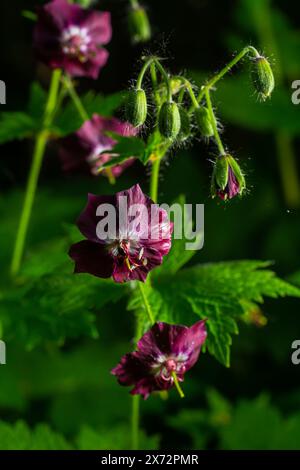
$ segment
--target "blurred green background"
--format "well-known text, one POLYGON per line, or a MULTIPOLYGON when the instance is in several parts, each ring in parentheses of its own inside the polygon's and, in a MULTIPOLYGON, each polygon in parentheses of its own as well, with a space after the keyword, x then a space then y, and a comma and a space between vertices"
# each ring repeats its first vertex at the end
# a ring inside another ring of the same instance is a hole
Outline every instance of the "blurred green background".
MULTIPOLYGON (((141 52, 150 50, 169 58, 170 69, 175 72, 183 70, 197 83, 214 73, 245 45, 251 44, 267 54, 274 66, 277 88, 271 101, 259 104, 251 89, 247 67, 241 66, 220 83, 215 96, 215 103, 224 129, 223 138, 246 171, 249 191, 245 197, 224 206, 209 198, 209 184, 212 167, 210 158, 215 149, 201 142, 172 154, 163 165, 159 195, 160 202, 171 202, 180 194, 185 193, 188 203, 205 203, 205 246, 195 257, 195 262, 246 259, 274 260, 277 274, 300 284, 299 161, 300 108, 291 103, 291 81, 300 78, 300 11, 293 2, 259 0, 222 1, 210 0, 145 0, 155 36, 149 46, 132 46, 127 32, 126 15, 128 5, 125 0, 103 0, 99 6, 112 12, 113 30, 109 62, 96 82, 82 80, 81 91, 91 88, 105 94, 125 89, 136 73, 141 52)), ((133 319, 124 302, 108 291, 114 302, 101 306, 103 284, 99 283, 99 302, 96 294, 81 293, 81 284, 68 275, 56 278, 51 286, 45 272, 53 272, 64 261, 67 274, 73 271, 65 253, 73 236, 71 227, 85 204, 87 192, 104 193, 126 188, 139 180, 146 192, 149 178, 139 163, 121 177, 113 190, 103 178, 96 179, 80 176, 67 176, 62 173, 55 145, 50 146, 45 160, 29 232, 27 258, 31 260, 24 272, 31 275, 31 284, 21 284, 8 295, 7 273, 31 155, 32 142, 20 141, 1 146, 0 175, 0 226, 1 262, 0 315, 7 348, 7 364, 0 368, 0 448, 33 447, 67 448, 72 445, 84 449, 129 448, 128 426, 130 399, 127 389, 119 387, 109 372, 123 353, 132 348, 133 319), (27 423, 14 425, 18 419, 27 423)), ((234 338, 230 370, 223 367, 207 354, 202 356, 184 384, 186 399, 181 402, 173 392, 166 401, 154 396, 142 404, 143 448, 246 449, 300 449, 300 368, 291 364, 291 342, 300 336, 299 299, 267 300, 262 309, 269 322, 266 327, 241 326, 240 335, 234 338)), ((35 64, 31 46, 32 22, 21 17, 21 9, 33 9, 36 1, 1 2, 1 79, 7 83, 7 111, 26 107, 31 80, 37 77, 44 83, 46 72, 35 64)))

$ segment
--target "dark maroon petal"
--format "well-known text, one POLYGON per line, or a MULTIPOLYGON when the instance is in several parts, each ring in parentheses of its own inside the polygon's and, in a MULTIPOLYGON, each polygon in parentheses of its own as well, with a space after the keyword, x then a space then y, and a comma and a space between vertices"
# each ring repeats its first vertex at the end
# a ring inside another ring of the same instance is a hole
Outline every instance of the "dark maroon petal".
POLYGON ((142 191, 138 183, 127 190, 119 192, 116 195, 117 202, 119 201, 120 197, 126 197, 127 201, 127 204, 128 208, 133 205, 138 204, 147 204, 147 198, 142 191))
POLYGON ((112 274, 112 259, 106 251, 104 246, 94 242, 86 240, 84 240, 72 245, 69 251, 69 255, 75 262, 75 273, 88 273, 98 277, 105 278, 109 278, 112 274))
POLYGON ((143 378, 148 374, 150 369, 147 361, 141 360, 137 353, 133 352, 127 354, 122 357, 120 363, 110 372, 118 378, 118 382, 122 385, 133 385, 139 380, 143 378))
POLYGON ((228 177, 227 190, 228 198, 230 199, 234 197, 238 194, 239 194, 239 184, 230 166, 229 165, 228 177))
POLYGON ((134 388, 129 392, 133 395, 134 395, 138 394, 142 396, 145 401, 153 391, 160 391, 164 389, 170 388, 170 384, 166 382, 166 385, 160 386, 158 384, 154 376, 147 376, 136 383, 134 388))
MULTIPOLYGON (((112 131, 124 135, 134 135, 136 131, 127 123, 114 118, 107 118, 94 114, 92 118, 84 123, 78 131, 59 140, 59 154, 65 171, 80 170, 86 170, 95 175, 99 174, 99 170, 103 164, 116 157, 109 153, 101 153, 113 148, 116 142, 114 139, 105 134, 106 131, 112 131)), ((133 158, 121 164, 115 166, 110 169, 116 178, 128 167, 134 162, 133 158)))
POLYGON ((60 67, 64 69, 70 76, 75 77, 89 77, 93 79, 97 79, 99 74, 100 69, 105 65, 108 59, 109 54, 106 49, 100 48, 95 52, 93 57, 83 62, 75 58, 64 56, 59 55, 59 62, 55 57, 51 62, 51 67, 60 67), (60 58, 63 57, 63 59, 60 58))
POLYGON ((89 11, 87 9, 87 14, 85 18, 80 21, 80 26, 86 27, 93 42, 99 45, 104 45, 108 43, 111 39, 112 35, 111 20, 111 16, 109 12, 105 12, 89 11))
POLYGON ((85 169, 89 170, 89 166, 87 162, 87 156, 91 154, 92 148, 88 142, 83 142, 80 138, 77 133, 63 138, 59 140, 59 156, 61 160, 64 171, 71 171, 76 170, 85 169))
POLYGON ((98 206, 102 204, 110 204, 116 206, 115 196, 98 196, 88 193, 88 202, 85 208, 79 217, 77 223, 78 227, 83 235, 89 240, 101 243, 101 240, 97 237, 96 230, 97 225, 101 219, 101 217, 97 216, 96 213, 98 206))
POLYGON ((151 329, 142 336, 138 343, 138 350, 145 355, 154 355, 156 358, 160 353, 167 354, 172 354, 174 349, 174 345, 178 337, 182 335, 182 333, 189 329, 188 327, 180 325, 173 325, 161 322, 158 322, 153 325, 151 329))
POLYGON ((193 325, 189 328, 186 328, 180 332, 173 344, 173 351, 175 355, 182 354, 187 355, 187 360, 185 364, 186 371, 190 369, 197 361, 200 353, 201 348, 207 337, 207 333, 205 324, 205 320, 200 320, 193 325))

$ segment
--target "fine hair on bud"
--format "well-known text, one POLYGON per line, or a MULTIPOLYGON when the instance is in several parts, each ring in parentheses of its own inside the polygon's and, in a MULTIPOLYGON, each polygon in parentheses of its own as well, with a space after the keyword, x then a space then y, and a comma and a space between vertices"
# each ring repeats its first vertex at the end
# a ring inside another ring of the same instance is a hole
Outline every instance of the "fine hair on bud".
POLYGON ((275 83, 273 72, 270 63, 264 56, 260 56, 253 59, 252 63, 251 76, 253 85, 259 96, 263 101, 270 97, 274 89, 275 83))
POLYGON ((201 135, 206 138, 211 138, 214 134, 214 128, 211 116, 208 109, 204 106, 198 106, 200 107, 196 108, 194 114, 196 123, 201 135))
POLYGON ((176 103, 168 101, 163 104, 159 112, 158 121, 158 125, 159 131, 162 136, 171 140, 175 140, 179 133, 181 128, 181 119, 179 109, 176 103))
POLYGON ((128 18, 128 26, 131 37, 133 43, 141 43, 149 41, 151 38, 151 28, 147 13, 144 7, 138 4, 137 6, 131 7, 129 11, 128 18))
POLYGON ((126 117, 129 122, 135 127, 141 126, 145 123, 147 116, 147 99, 146 94, 144 90, 140 88, 141 89, 134 89, 129 91, 126 107, 126 117))

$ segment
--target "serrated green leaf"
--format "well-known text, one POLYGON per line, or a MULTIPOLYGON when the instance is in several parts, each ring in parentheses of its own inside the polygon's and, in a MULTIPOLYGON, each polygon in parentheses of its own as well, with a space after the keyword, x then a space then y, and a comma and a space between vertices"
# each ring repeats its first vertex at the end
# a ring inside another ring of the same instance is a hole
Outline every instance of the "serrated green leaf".
POLYGON ((36 122, 27 114, 23 112, 5 112, 1 114, 0 121, 0 144, 15 140, 20 140, 31 136, 37 131, 38 127, 36 122))
POLYGON ((259 261, 237 261, 199 265, 181 270, 173 276, 159 276, 159 267, 157 271, 157 276, 153 277, 153 289, 158 291, 162 299, 159 312, 156 313, 157 317, 163 316, 169 322, 189 324, 196 320, 194 314, 201 318, 207 318, 208 337, 206 343, 207 350, 224 365, 229 367, 230 361, 230 346, 232 341, 231 336, 238 333, 237 322, 255 303, 262 303, 264 295, 275 298, 281 296, 291 296, 300 297, 300 290, 277 277, 272 271, 265 269, 271 263, 259 261))
POLYGON ((45 424, 38 424, 34 430, 30 430, 26 423, 19 421, 14 424, 9 424, 2 421, 0 424, 0 450, 69 450, 71 447, 62 436, 54 432, 45 424))
MULTIPOLYGON (((82 428, 77 440, 77 445, 80 450, 120 450, 129 449, 131 446, 131 437, 126 426, 113 427, 112 429, 104 429, 101 431, 96 431, 87 426, 82 428)), ((159 442, 158 436, 154 436, 148 437, 143 431, 139 431, 140 447, 145 450, 154 450, 158 448, 159 442)))

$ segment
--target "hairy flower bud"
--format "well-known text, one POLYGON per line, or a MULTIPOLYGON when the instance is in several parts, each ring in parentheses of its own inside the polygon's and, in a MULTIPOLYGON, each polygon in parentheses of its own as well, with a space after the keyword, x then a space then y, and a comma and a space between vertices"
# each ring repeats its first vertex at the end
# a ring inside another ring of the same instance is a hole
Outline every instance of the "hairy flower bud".
POLYGON ((134 89, 129 92, 129 96, 127 102, 126 113, 127 119, 134 127, 138 127, 144 124, 147 116, 147 100, 145 92, 143 89, 134 89))
POLYGON ((181 124, 181 126, 179 134, 179 140, 183 141, 190 137, 191 133, 191 128, 190 119, 187 111, 182 107, 179 108, 179 109, 181 124))
POLYGON ((173 102, 165 102, 162 106, 159 113, 158 124, 159 130, 162 136, 172 140, 176 138, 179 133, 181 127, 181 123, 180 114, 177 104, 173 102))
POLYGON ((219 156, 216 161, 212 177, 212 182, 211 189, 212 197, 219 196, 223 200, 230 199, 237 195, 242 195, 243 192, 246 186, 244 176, 236 160, 229 154, 225 154, 219 156))
POLYGON ((197 125, 202 136, 208 138, 213 136, 214 132, 213 124, 212 119, 208 110, 205 106, 199 106, 199 107, 195 109, 195 117, 197 125))
POLYGON ((269 62, 264 56, 260 56, 253 59, 252 71, 251 72, 253 85, 255 89, 258 93, 262 100, 267 99, 271 94, 274 88, 275 84, 274 76, 269 62))
POLYGON ((129 29, 132 39, 132 43, 138 43, 145 42, 151 39, 151 28, 149 20, 146 12, 144 8, 137 4, 137 6, 130 9, 128 17, 128 21, 129 29))

